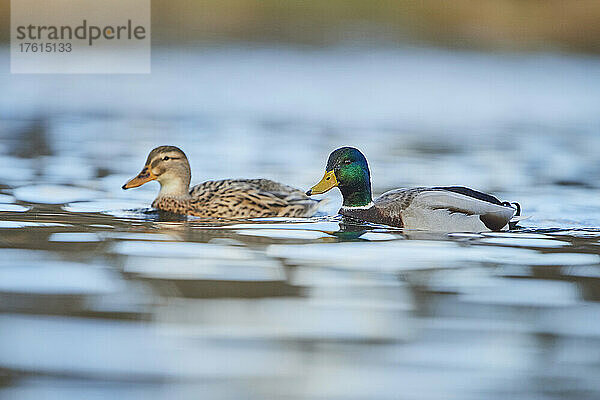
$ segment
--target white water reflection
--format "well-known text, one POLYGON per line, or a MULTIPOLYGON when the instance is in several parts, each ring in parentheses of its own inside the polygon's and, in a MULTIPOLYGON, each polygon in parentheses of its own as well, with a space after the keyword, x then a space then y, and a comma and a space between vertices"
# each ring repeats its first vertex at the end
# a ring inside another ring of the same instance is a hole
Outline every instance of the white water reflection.
POLYGON ((105 266, 89 266, 85 264, 47 261, 43 263, 37 263, 30 265, 19 263, 13 266, 3 266, 0 270, 0 293, 7 293, 50 294, 89 295, 104 294, 116 291, 122 285, 117 276, 111 275, 105 266))
POLYGON ((60 204, 97 197, 101 193, 89 189, 57 185, 43 184, 41 185, 25 186, 16 188, 13 192, 14 196, 19 200, 26 202, 35 203, 60 204))
POLYGON ((0 211, 11 212, 23 212, 27 211, 31 208, 29 207, 23 206, 15 204, 1 204, 0 202, 0 211))

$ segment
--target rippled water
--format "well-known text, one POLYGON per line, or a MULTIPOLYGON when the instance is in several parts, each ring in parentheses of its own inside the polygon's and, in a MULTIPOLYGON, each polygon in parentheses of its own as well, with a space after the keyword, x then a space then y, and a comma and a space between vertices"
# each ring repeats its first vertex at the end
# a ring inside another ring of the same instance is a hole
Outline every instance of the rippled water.
POLYGON ((275 398, 390 399, 596 399, 600 397, 600 195, 600 61, 556 56, 493 56, 414 49, 302 51, 279 49, 209 49, 202 51, 155 51, 152 76, 0 76, 0 221, 0 399, 186 398, 255 399, 275 398), (307 189, 321 177, 328 152, 340 145, 356 145, 370 158, 375 193, 402 186, 464 184, 522 204, 526 218, 514 232, 480 234, 411 232, 377 226, 341 226, 335 214, 341 200, 337 192, 318 218, 215 222, 165 220, 148 208, 158 188, 156 183, 122 192, 121 185, 140 170, 149 149, 162 143, 182 146, 191 160, 194 182, 225 177, 266 177, 307 189))

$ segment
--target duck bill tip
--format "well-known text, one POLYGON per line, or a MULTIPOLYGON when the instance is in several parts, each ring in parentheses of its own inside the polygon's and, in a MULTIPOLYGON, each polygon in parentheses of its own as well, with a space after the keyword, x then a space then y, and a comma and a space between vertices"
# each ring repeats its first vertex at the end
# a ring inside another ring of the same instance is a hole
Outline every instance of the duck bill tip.
POLYGON ((326 171, 322 179, 308 191, 307 190, 307 195, 321 194, 325 193, 334 187, 336 187, 338 184, 334 171, 326 171))
POLYGON ((131 179, 122 186, 122 189, 125 190, 132 188, 138 187, 144 184, 157 178, 153 173, 146 168, 144 168, 140 174, 135 177, 131 179))

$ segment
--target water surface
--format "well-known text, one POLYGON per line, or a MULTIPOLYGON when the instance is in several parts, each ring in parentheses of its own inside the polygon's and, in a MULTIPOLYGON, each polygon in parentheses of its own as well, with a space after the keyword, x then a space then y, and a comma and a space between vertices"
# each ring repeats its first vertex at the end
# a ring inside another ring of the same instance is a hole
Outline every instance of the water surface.
POLYGON ((152 76, 0 76, 0 273, 0 399, 143 398, 436 399, 594 399, 599 397, 600 313, 600 113, 600 72, 598 60, 551 55, 489 55, 416 49, 365 50, 219 49, 154 51, 152 76), (165 220, 148 208, 159 187, 155 182, 127 192, 119 188, 129 178, 138 173, 150 148, 164 144, 179 145, 189 155, 195 181, 232 177, 267 177, 306 189, 320 179, 329 151, 344 144, 362 148, 370 161, 375 193, 402 186, 462 184, 520 203, 527 218, 515 231, 483 234, 415 232, 370 225, 342 229, 335 214, 341 200, 333 190, 320 216, 310 219, 267 219, 244 221, 165 220))

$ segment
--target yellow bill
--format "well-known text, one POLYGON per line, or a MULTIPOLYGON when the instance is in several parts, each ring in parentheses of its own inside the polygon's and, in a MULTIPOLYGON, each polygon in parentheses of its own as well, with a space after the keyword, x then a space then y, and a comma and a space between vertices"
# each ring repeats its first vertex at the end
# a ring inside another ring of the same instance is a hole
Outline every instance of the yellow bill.
POLYGON ((320 182, 313 186, 307 193, 307 195, 320 194, 324 193, 337 186, 338 184, 335 174, 333 170, 329 171, 326 171, 323 177, 320 182))
POLYGON ((142 185, 157 178, 152 172, 149 166, 145 166, 141 172, 135 177, 130 180, 122 186, 122 189, 127 189, 141 186, 142 185))

